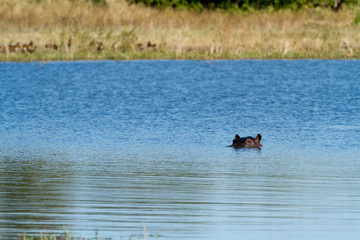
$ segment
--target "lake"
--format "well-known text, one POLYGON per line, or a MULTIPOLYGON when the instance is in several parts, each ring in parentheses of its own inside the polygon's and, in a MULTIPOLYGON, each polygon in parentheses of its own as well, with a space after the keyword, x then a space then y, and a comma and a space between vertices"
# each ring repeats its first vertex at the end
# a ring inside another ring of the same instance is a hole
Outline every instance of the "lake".
POLYGON ((0 239, 16 239, 25 232, 30 236, 38 236, 42 233, 62 234, 64 230, 76 237, 123 239, 236 239, 262 240, 315 239, 356 239, 360 233, 360 61, 328 60, 242 60, 238 61, 103 61, 8 63, 0 63, 0 239), (228 148, 236 134, 255 137, 259 132, 262 136, 262 150, 228 148))

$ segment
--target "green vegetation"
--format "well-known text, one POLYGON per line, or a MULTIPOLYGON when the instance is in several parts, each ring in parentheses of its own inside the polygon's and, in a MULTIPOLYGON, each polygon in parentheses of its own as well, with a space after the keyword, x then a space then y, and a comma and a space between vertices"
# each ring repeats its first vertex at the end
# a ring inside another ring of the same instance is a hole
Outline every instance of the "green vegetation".
POLYGON ((357 5, 359 3, 358 0, 260 0, 194 0, 127 0, 131 3, 141 3, 148 6, 159 8, 184 8, 199 11, 201 11, 205 9, 209 9, 246 10, 273 9, 278 10, 284 8, 289 8, 294 10, 304 8, 311 8, 319 6, 329 8, 336 10, 340 7, 341 4, 353 5, 357 5))
POLYGON ((359 10, 356 14, 355 18, 354 19, 354 24, 357 25, 360 23, 360 12, 359 10))

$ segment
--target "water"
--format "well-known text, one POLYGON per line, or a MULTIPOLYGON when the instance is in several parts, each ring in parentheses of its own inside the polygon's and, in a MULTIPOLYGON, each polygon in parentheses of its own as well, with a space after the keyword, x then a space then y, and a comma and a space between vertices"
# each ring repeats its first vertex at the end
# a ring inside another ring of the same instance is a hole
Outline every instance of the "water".
POLYGON ((313 60, 289 61, 123 61, 28 63, 0 63, 0 239, 17 239, 19 234, 64 233, 63 226, 76 237, 92 238, 135 239, 159 239, 356 239, 360 233, 360 61, 335 61, 313 60), (262 150, 235 150, 228 147, 237 132, 242 137, 262 133, 262 150))

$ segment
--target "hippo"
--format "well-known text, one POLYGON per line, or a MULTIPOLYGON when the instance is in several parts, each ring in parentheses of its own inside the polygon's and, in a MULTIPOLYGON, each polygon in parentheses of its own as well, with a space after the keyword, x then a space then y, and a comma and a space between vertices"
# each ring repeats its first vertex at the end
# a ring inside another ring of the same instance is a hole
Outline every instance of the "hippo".
POLYGON ((256 148, 261 149, 259 148, 263 146, 262 145, 260 142, 261 138, 262 138, 260 134, 257 135, 256 138, 254 138, 250 136, 243 138, 239 138, 241 137, 237 134, 236 133, 235 138, 233 141, 233 144, 227 147, 242 148, 256 148))

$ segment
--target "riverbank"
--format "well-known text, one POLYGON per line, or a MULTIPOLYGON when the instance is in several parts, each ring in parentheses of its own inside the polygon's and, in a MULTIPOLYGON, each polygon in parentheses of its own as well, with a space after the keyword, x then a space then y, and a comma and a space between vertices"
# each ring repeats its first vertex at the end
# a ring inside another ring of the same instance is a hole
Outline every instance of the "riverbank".
POLYGON ((59 60, 130 59, 246 59, 257 58, 294 59, 305 58, 346 59, 360 58, 360 25, 356 25, 355 21, 359 8, 351 8, 345 7, 336 13, 328 9, 315 8, 296 11, 287 10, 275 11, 240 12, 206 11, 199 13, 182 10, 158 10, 136 5, 128 5, 125 1, 108 0, 106 6, 97 6, 88 1, 39 1, 3 0, 0 4, 0 61, 40 61, 59 60))

